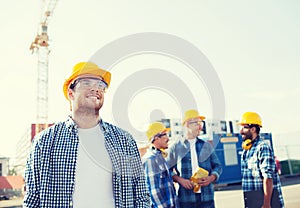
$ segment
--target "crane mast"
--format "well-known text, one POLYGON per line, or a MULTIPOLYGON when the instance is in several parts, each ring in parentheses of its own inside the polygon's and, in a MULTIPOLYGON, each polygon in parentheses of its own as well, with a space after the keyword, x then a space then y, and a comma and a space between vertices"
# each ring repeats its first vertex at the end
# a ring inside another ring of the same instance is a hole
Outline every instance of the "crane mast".
POLYGON ((48 71, 49 55, 50 51, 49 46, 48 25, 49 21, 53 15, 53 12, 56 6, 58 0, 44 0, 43 3, 43 10, 40 24, 39 25, 38 32, 34 40, 30 45, 30 49, 33 53, 37 53, 38 60, 37 69, 37 105, 36 124, 47 124, 48 120, 48 71))

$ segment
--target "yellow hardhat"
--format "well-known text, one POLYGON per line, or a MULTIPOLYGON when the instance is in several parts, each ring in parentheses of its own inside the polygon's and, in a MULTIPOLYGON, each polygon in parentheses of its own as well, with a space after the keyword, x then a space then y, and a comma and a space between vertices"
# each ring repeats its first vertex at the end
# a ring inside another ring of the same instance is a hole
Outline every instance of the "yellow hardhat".
POLYGON ((63 86, 63 91, 65 96, 69 101, 68 94, 68 89, 70 85, 78 76, 83 75, 87 75, 89 74, 98 76, 102 78, 105 83, 106 81, 107 86, 111 85, 110 84, 111 77, 111 73, 98 67, 97 65, 91 62, 80 62, 74 66, 71 74, 69 78, 66 79, 63 86))
POLYGON ((194 118, 201 118, 199 119, 203 120, 207 117, 199 115, 199 112, 197 110, 193 110, 193 109, 191 110, 187 110, 184 114, 184 118, 182 124, 183 124, 187 121, 194 118))
POLYGON ((260 115, 254 112, 245 112, 242 117, 241 121, 237 124, 239 125, 254 124, 261 126, 259 127, 262 127, 262 121, 260 115))
POLYGON ((152 138, 156 135, 160 133, 166 132, 170 131, 170 128, 166 128, 164 124, 160 122, 155 122, 151 123, 148 127, 148 130, 146 132, 147 137, 150 142, 152 138))

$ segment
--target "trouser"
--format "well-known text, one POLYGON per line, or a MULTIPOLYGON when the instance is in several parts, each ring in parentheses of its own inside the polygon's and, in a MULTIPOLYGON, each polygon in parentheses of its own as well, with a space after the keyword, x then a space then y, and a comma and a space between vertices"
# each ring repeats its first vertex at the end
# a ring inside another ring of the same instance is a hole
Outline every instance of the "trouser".
MULTIPOLYGON (((264 199, 264 194, 263 190, 257 190, 259 191, 254 191, 244 192, 244 202, 245 208, 255 208, 260 207, 263 205, 264 199)), ((278 208, 283 207, 281 204, 279 197, 279 194, 277 189, 273 189, 273 191, 271 201, 271 207, 278 208)))
POLYGON ((214 202, 213 200, 211 201, 201 201, 201 193, 197 193, 196 196, 196 202, 180 202, 180 208, 215 208, 214 202))

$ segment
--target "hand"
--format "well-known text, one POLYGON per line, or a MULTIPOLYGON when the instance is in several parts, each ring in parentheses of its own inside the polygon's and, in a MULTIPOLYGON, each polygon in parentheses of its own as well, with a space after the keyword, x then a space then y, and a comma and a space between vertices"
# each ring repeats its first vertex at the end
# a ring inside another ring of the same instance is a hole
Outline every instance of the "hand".
POLYGON ((211 175, 203 178, 198 179, 198 184, 201 186, 207 186, 216 180, 216 176, 215 175, 211 175))
POLYGON ((193 189, 194 187, 193 182, 187 179, 181 178, 179 178, 181 179, 177 182, 186 189, 193 189))

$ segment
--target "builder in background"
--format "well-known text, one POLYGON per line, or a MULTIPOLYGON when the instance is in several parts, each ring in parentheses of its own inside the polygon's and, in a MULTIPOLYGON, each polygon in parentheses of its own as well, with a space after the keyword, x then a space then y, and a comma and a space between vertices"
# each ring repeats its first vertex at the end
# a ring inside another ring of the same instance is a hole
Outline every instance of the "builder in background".
POLYGON ((202 129, 205 117, 200 115, 197 110, 189 110, 185 112, 183 121, 184 131, 184 136, 176 141, 170 146, 167 160, 169 167, 174 167, 176 174, 173 175, 173 180, 179 184, 178 196, 180 204, 180 207, 197 208, 214 208, 214 192, 212 183, 218 179, 222 171, 222 166, 213 148, 210 143, 204 141, 198 137, 202 129), (195 184, 191 179, 191 178, 200 167, 208 171, 208 176, 202 178, 198 180, 196 185, 202 188, 194 190, 195 184))
POLYGON ((245 207, 252 208, 261 208, 259 207, 268 208, 279 208, 284 207, 284 203, 281 188, 280 179, 276 167, 274 154, 271 148, 259 135, 262 124, 261 116, 254 112, 247 112, 243 114, 241 122, 238 124, 242 126, 240 132, 243 139, 243 151, 241 159, 242 185, 244 196, 245 207))
POLYGON ((146 179, 151 198, 151 203, 152 207, 159 208, 178 208, 178 203, 176 194, 171 174, 165 160, 166 155, 165 151, 168 147, 169 138, 168 136, 168 132, 170 129, 165 127, 163 123, 159 122, 154 122, 150 124, 146 133, 149 142, 151 142, 151 147, 148 149, 146 154, 142 158, 144 169, 145 169, 146 179))

